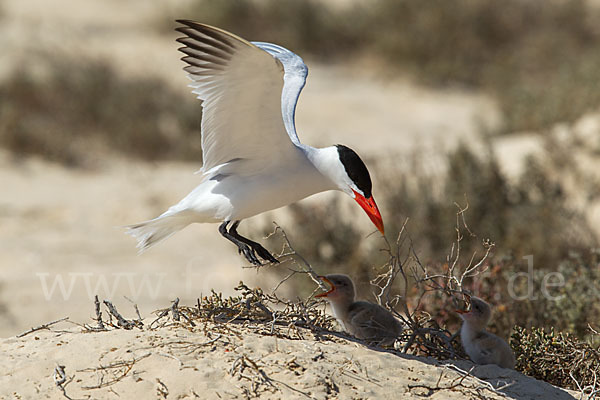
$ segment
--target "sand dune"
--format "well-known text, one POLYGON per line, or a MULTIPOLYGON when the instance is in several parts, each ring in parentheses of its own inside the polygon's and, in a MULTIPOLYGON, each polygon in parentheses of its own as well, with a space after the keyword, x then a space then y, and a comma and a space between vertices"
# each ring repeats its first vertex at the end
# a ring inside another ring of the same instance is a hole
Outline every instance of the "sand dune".
POLYGON ((438 399, 498 399, 502 398, 558 400, 575 398, 574 393, 493 365, 475 367, 468 361, 441 362, 428 358, 420 358, 367 347, 360 343, 325 335, 318 339, 307 331, 303 333, 304 340, 294 340, 252 333, 242 325, 216 326, 210 322, 191 330, 171 326, 153 330, 116 330, 94 333, 80 333, 78 328, 70 328, 58 333, 45 331, 35 332, 20 339, 12 338, 0 341, 0 352, 7 356, 0 358, 0 398, 64 398, 60 388, 55 385, 56 367, 62 365, 66 380, 63 386, 70 399, 99 398, 176 398, 226 399, 243 398, 287 399, 399 399, 427 398, 438 399), (470 371, 470 376, 464 377, 461 371, 470 371))

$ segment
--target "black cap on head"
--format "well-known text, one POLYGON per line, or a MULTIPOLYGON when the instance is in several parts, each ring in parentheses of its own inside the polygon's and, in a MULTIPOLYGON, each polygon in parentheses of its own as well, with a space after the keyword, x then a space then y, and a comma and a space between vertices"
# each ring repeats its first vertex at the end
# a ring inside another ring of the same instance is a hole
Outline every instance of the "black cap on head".
POLYGON ((372 184, 369 173, 365 165, 359 156, 351 149, 343 145, 338 144, 336 147, 338 151, 339 157, 343 165, 348 176, 364 194, 365 198, 369 199, 372 195, 372 184))

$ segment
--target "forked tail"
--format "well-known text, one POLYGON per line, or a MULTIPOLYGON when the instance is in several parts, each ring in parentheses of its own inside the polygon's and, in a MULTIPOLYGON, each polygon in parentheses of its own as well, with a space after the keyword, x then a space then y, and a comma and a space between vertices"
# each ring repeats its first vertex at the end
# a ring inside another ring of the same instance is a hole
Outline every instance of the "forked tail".
POLYGON ((190 223, 189 219, 179 215, 172 215, 170 216, 160 216, 154 219, 133 225, 126 226, 127 229, 126 233, 131 235, 137 239, 137 247, 141 253, 156 244, 166 239, 178 231, 182 229, 190 223))

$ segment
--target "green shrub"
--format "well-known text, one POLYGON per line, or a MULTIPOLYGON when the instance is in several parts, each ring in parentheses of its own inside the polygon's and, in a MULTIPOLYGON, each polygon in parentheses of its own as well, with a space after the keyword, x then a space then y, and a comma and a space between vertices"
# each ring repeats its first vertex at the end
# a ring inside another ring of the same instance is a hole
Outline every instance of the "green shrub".
POLYGON ((557 332, 553 327, 547 330, 538 328, 527 329, 517 326, 512 334, 510 343, 516 357, 516 369, 528 375, 560 387, 581 391, 583 389, 584 394, 590 394, 592 390, 597 390, 597 380, 600 373, 600 349, 579 341, 568 333, 557 332))

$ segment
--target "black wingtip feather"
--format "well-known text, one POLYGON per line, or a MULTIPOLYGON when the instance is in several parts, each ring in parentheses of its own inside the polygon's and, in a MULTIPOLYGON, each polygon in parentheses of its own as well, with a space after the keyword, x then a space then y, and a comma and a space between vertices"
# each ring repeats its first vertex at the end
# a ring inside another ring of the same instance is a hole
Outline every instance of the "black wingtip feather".
POLYGON ((179 27, 174 30, 183 34, 192 39, 194 39, 209 46, 215 47, 216 48, 231 55, 235 54, 235 48, 230 41, 217 40, 213 38, 208 36, 200 31, 194 29, 189 27, 179 27))
POLYGON ((193 38, 188 36, 188 37, 177 38, 176 41, 188 47, 217 58, 227 61, 231 59, 231 53, 223 51, 213 46, 208 45, 205 43, 193 38))
MULTIPOLYGON (((212 56, 208 54, 201 53, 193 48, 187 47, 182 47, 178 49, 178 50, 194 59, 206 62, 207 64, 199 64, 196 66, 203 67, 213 69, 220 69, 227 66, 227 60, 212 56)), ((187 60, 189 64, 193 64, 187 60)))
MULTIPOLYGON (((207 36, 225 44, 226 44, 232 48, 236 48, 235 47, 230 37, 219 30, 211 26, 196 22, 188 20, 176 20, 176 22, 180 23, 207 36)), ((181 31, 186 29, 183 27, 179 27, 174 30, 187 34, 189 33, 181 31)))

